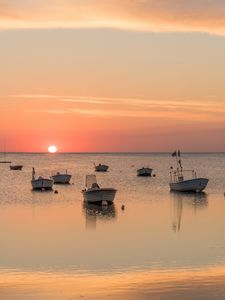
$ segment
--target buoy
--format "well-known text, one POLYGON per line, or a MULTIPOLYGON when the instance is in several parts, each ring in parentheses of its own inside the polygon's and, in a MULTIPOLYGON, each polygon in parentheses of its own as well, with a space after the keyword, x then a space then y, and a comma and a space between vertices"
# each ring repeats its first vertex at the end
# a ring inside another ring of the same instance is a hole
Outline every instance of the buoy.
POLYGON ((54 193, 57 194, 58 194, 58 190, 55 190, 54 193))
POLYGON ((102 206, 108 206, 108 202, 104 200, 103 202, 102 200, 102 206))
POLYGON ((121 206, 121 210, 125 210, 125 205, 123 203, 121 206))

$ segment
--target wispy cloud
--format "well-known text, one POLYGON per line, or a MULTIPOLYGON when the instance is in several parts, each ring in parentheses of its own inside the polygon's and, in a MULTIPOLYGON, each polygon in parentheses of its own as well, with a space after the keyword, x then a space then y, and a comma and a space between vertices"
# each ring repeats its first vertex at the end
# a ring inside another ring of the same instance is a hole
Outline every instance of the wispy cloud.
POLYGON ((219 102, 215 102, 212 100, 205 101, 203 106, 202 101, 178 99, 180 101, 168 100, 156 100, 137 98, 114 98, 110 97, 70 96, 43 95, 26 94, 12 96, 15 98, 28 100, 32 99, 32 106, 36 103, 36 109, 27 109, 31 112, 54 114, 72 114, 79 115, 84 118, 97 118, 101 119, 110 118, 135 118, 162 120, 177 120, 181 122, 192 122, 199 123, 203 122, 224 123, 225 105, 224 101, 219 102))
POLYGON ((225 4, 224 0, 136 0, 35 0, 17 0, 3 1, 0 1, 0 28, 96 28, 100 27, 136 30, 157 31, 161 31, 165 32, 172 31, 192 31, 213 33, 225 35, 225 4))
POLYGON ((207 110, 207 109, 212 110, 216 110, 221 111, 222 106, 225 110, 225 105, 224 101, 216 102, 212 99, 216 99, 216 95, 209 95, 208 99, 204 99, 204 106, 201 101, 196 100, 198 99, 191 99, 189 100, 184 98, 175 100, 161 99, 152 99, 137 97, 138 98, 132 97, 108 97, 100 96, 102 97, 93 96, 65 95, 43 94, 17 94, 15 95, 9 95, 8 98, 28 99, 39 100, 48 100, 56 102, 62 102, 74 104, 78 103, 99 104, 99 105, 104 104, 122 104, 120 103, 126 104, 129 106, 135 105, 149 107, 155 107, 162 106, 169 109, 170 108, 175 109, 180 107, 187 108, 189 107, 202 109, 207 110))
POLYGON ((139 98, 121 98, 107 97, 85 96, 76 96, 72 95, 68 96, 49 94, 24 94, 12 95, 8 97, 20 100, 32 100, 31 104, 36 103, 36 109, 26 109, 31 112, 50 114, 57 114, 78 115, 84 118, 97 118, 104 119, 109 118, 113 119, 120 118, 136 118, 161 120, 165 119, 170 120, 177 120, 181 122, 195 122, 199 123, 204 122, 219 123, 224 123, 225 105, 224 101, 215 101, 209 97, 209 99, 204 99, 204 104, 196 99, 188 100, 186 99, 170 100, 161 99, 159 100, 139 98))
POLYGON ((7 97, 12 98, 27 99, 52 99, 50 98, 54 99, 57 99, 58 97, 54 95, 42 94, 21 94, 17 95, 11 95, 7 97))
POLYGON ((81 103, 98 104, 106 104, 110 102, 106 99, 102 98, 97 98, 83 97, 79 97, 77 98, 76 97, 69 99, 70 98, 64 99, 60 99, 61 102, 77 103, 81 103))

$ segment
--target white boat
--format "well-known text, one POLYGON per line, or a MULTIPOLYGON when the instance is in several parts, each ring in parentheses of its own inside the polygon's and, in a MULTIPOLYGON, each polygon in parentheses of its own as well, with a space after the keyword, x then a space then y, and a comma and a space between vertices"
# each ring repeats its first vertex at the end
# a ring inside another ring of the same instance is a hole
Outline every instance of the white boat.
POLYGON ((95 165, 95 171, 98 172, 107 172, 109 167, 109 166, 102 164, 98 164, 100 165, 95 165))
POLYGON ((180 151, 177 152, 177 151, 172 154, 172 156, 176 157, 177 164, 177 168, 175 171, 171 166, 170 177, 170 187, 171 191, 188 192, 201 192, 205 189, 207 185, 209 180, 206 178, 197 177, 196 171, 192 170, 183 170, 181 159, 180 151))
POLYGON ((53 179, 53 180, 55 184, 69 184, 72 176, 73 175, 67 174, 67 170, 66 173, 62 173, 58 172, 54 175, 53 174, 51 178, 53 179))
POLYGON ((143 168, 137 170, 137 176, 151 176, 153 169, 147 167, 143 167, 143 168))
POLYGON ((86 188, 82 192, 84 199, 85 202, 92 203, 106 203, 108 204, 113 203, 117 190, 113 188, 100 188, 97 182, 96 177, 95 175, 86 175, 86 188))
POLYGON ((40 176, 36 179, 35 174, 35 169, 33 168, 32 174, 32 178, 31 182, 33 190, 52 190, 52 189, 54 182, 52 179, 48 178, 44 178, 40 176))

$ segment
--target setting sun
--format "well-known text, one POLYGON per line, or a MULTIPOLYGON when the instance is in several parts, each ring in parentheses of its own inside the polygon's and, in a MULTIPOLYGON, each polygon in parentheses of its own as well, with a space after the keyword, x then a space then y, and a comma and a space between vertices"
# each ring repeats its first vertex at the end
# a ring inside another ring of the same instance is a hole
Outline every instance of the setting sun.
POLYGON ((51 153, 56 153, 58 149, 57 148, 55 145, 52 145, 48 147, 48 152, 51 153))

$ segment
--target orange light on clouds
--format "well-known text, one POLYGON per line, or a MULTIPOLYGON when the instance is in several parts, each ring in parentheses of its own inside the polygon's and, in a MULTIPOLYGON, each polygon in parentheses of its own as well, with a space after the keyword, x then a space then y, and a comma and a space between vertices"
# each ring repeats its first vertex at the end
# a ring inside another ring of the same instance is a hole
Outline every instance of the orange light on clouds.
POLYGON ((0 134, 0 144, 7 138, 6 151, 45 152, 47 147, 50 154, 58 151, 56 145, 60 145, 61 152, 75 152, 148 151, 169 151, 174 143, 186 151, 204 151, 204 148, 211 151, 222 150, 223 141, 220 137, 221 133, 218 129, 225 130, 224 114, 225 110, 225 104, 217 102, 205 102, 204 107, 201 106, 201 102, 191 101, 155 101, 140 99, 121 99, 113 98, 107 99, 100 98, 78 99, 74 97, 68 101, 64 101, 59 95, 57 99, 48 99, 40 100, 36 95, 37 99, 33 98, 28 100, 18 98, 8 101, 7 105, 0 104, 2 111, 0 134), (9 114, 14 121, 9 123, 9 114), (210 135, 212 143, 207 143, 210 135), (100 139, 107 142, 99 143, 100 139), (55 143, 49 146, 49 141, 55 143), (15 129, 14 122, 18 124, 15 129), (20 104, 18 108, 16 102, 20 104), (189 144, 191 139, 193 143, 189 144))
POLYGON ((68 0, 57 0, 55 7, 50 0, 32 0, 29 5, 24 0, 6 1, 0 7, 1 12, 0 21, 0 28, 6 29, 19 28, 111 28, 131 30, 175 32, 193 31, 214 33, 218 34, 225 35, 224 24, 223 4, 220 0, 208 1, 203 0, 193 1, 182 1, 176 0, 172 1, 152 0, 139 1, 117 0, 109 0, 105 1, 89 0, 75 2, 68 0))
POLYGON ((224 17, 221 13, 221 1, 171 1, 149 0, 145 1, 111 0, 104 1, 90 0, 81 1, 57 0, 54 6, 50 0, 34 0, 28 4, 23 0, 14 0, 0 5, 0 35, 2 42, 0 60, 1 69, 0 74, 0 151, 5 143, 6 151, 31 152, 46 152, 50 144, 60 145, 60 152, 114 152, 171 151, 176 147, 186 151, 225 151, 224 137, 225 131, 224 73, 225 65, 224 55, 225 49, 225 38, 212 35, 196 33, 184 34, 180 31, 215 32, 224 34, 224 17), (42 28, 42 30, 7 30, 8 27, 13 28, 42 28), (73 27, 73 30, 57 30, 61 27, 73 27), (113 28, 134 29, 134 31, 122 30, 113 30, 113 28), (172 32, 165 34, 155 32, 163 30, 172 32), (44 30, 49 26, 53 30, 44 30), (146 29, 150 32, 139 32, 146 29))

